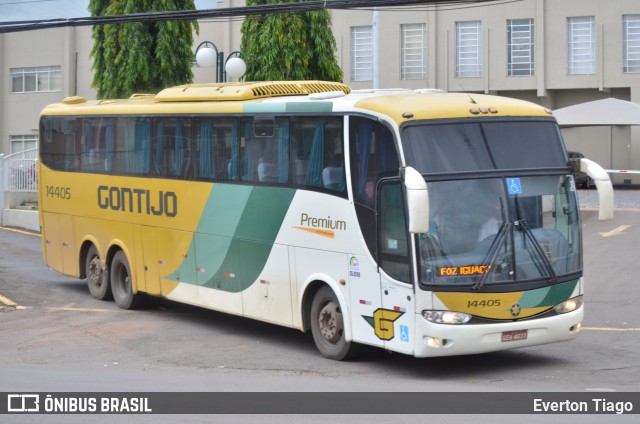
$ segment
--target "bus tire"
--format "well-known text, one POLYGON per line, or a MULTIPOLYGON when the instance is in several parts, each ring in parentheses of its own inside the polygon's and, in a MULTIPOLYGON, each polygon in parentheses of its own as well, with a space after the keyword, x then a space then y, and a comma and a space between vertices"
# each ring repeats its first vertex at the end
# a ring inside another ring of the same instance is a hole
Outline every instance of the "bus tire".
POLYGON ((132 283, 130 268, 126 256, 121 249, 113 257, 109 271, 112 294, 115 302, 121 309, 135 309, 141 306, 142 300, 142 294, 139 293, 133 294, 132 283))
POLYGON ((99 300, 109 300, 113 299, 109 279, 109 274, 103 270, 100 261, 101 259, 95 246, 91 245, 87 252, 85 260, 85 274, 89 291, 92 297, 99 300))
POLYGON ((311 305, 310 316, 310 325, 313 338, 316 346, 321 355, 329 359, 338 360, 344 360, 350 358, 353 352, 353 348, 352 343, 345 340, 344 329, 344 322, 340 305, 332 289, 327 286, 322 286, 315 294, 311 305))

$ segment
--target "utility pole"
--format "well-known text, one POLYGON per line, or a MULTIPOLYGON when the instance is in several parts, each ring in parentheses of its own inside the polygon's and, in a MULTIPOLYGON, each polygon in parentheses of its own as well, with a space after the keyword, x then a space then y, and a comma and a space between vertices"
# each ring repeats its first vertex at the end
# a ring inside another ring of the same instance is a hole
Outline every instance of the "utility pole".
POLYGON ((379 20, 380 16, 380 13, 377 7, 374 7, 373 11, 372 28, 372 43, 373 77, 373 89, 380 89, 380 24, 379 20))

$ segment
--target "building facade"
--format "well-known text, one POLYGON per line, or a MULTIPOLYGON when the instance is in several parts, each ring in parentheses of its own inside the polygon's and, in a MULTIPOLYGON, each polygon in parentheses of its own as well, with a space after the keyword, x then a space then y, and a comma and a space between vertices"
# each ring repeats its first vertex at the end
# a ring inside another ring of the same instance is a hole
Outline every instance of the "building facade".
MULTIPOLYGON (((633 0, 619 0, 608 2, 597 0, 524 0, 513 2, 494 2, 481 6, 451 6, 380 9, 376 22, 379 27, 379 87, 435 88, 455 92, 478 92, 518 98, 538 103, 553 110, 589 101, 610 97, 640 103, 640 2, 633 0)), ((344 72, 344 81, 355 88, 371 88, 374 82, 374 14, 369 11, 340 11, 333 14, 333 27, 338 46, 338 61, 344 72)), ((562 129, 568 149, 579 151, 607 168, 640 170, 640 127, 624 127, 599 126, 562 129)), ((611 174, 615 183, 640 183, 640 178, 611 174)))
MULTIPOLYGON (((495 1, 485 5, 449 6, 414 6, 410 8, 382 8, 375 14, 370 10, 332 10, 333 30, 337 44, 337 60, 344 72, 343 81, 356 89, 377 87, 434 88, 457 92, 487 93, 524 99, 555 109, 589 101, 612 97, 640 103, 640 2, 636 0, 523 0, 514 2, 495 1)), ((89 26, 0 34, 0 153, 8 154, 36 144, 38 113, 47 104, 71 95, 95 97, 92 80, 90 53, 93 44, 89 26)), ((568 149, 582 152, 606 168, 640 170, 640 127, 587 127, 562 129, 568 149)), ((204 40, 214 42, 219 50, 227 54, 239 49, 241 21, 215 22, 202 20, 194 48, 204 40)), ((195 67, 195 82, 215 81, 215 70, 195 67)), ((243 6, 245 2, 238 0, 218 1, 218 8, 243 6)), ((614 182, 639 184, 640 180, 621 176, 614 174, 614 182)))

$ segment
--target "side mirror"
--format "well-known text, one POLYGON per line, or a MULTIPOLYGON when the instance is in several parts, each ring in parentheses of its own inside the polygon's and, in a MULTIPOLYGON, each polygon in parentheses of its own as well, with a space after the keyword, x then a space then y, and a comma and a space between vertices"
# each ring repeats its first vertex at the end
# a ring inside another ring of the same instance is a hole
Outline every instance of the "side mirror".
POLYGON ((614 213, 614 193, 611 181, 608 174, 600 165, 595 162, 585 158, 580 158, 580 171, 585 172, 594 182, 596 186, 599 198, 599 220, 612 220, 614 213))
POLYGON ((429 204, 428 187, 423 177, 418 171, 411 167, 405 167, 403 177, 407 199, 409 223, 408 221, 409 232, 414 233, 427 233, 429 229, 429 204))

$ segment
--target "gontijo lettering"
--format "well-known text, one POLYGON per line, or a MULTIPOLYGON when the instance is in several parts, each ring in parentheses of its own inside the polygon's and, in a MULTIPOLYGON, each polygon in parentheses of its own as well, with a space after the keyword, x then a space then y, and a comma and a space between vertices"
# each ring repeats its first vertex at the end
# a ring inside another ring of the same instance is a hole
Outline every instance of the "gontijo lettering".
POLYGON ((102 209, 110 209, 116 211, 127 212, 159 216, 176 217, 178 210, 178 201, 176 193, 168 191, 158 191, 157 194, 149 190, 144 189, 109 186, 102 185, 97 188, 98 206, 102 209))

